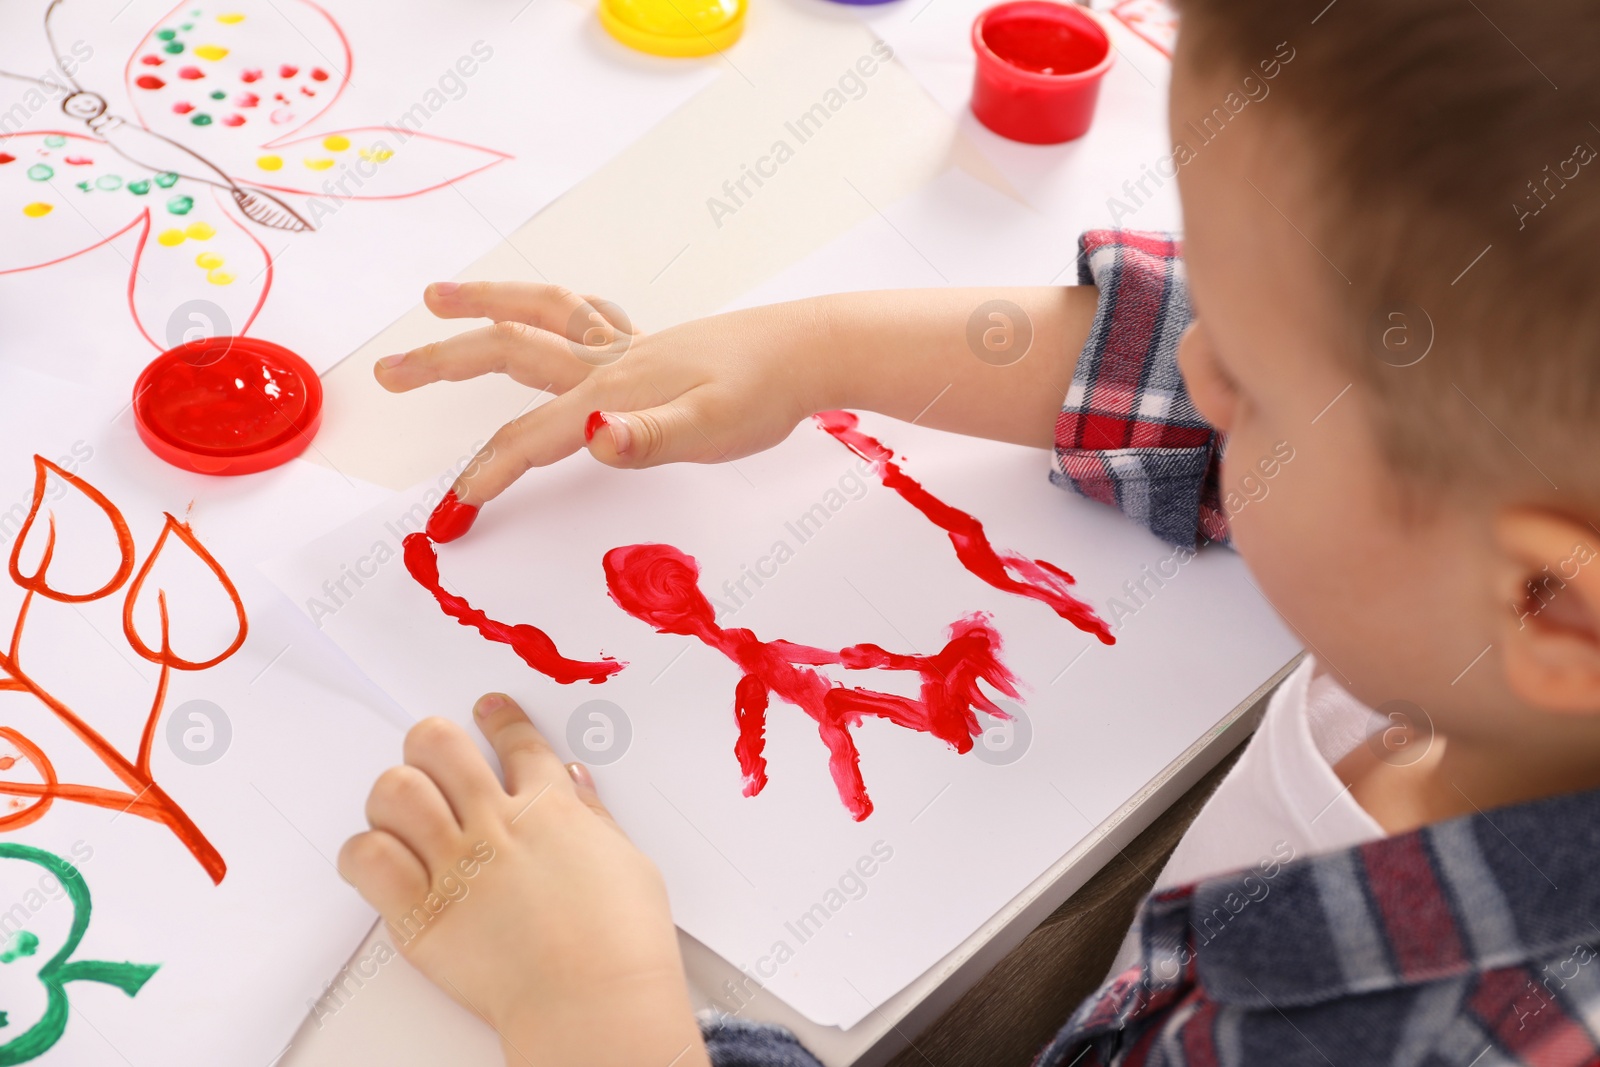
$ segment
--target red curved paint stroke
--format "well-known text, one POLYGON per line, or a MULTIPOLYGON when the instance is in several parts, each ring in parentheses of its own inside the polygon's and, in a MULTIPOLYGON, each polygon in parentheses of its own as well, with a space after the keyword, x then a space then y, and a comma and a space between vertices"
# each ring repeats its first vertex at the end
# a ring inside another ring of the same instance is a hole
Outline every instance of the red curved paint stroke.
POLYGON ((403 560, 409 575, 432 595, 446 615, 463 625, 475 629, 489 641, 508 645, 529 667, 561 684, 583 681, 598 685, 627 665, 608 656, 596 661, 577 661, 564 657, 546 632, 530 624, 509 624, 492 619, 483 611, 474 607, 465 598, 443 588, 433 541, 424 533, 413 533, 403 539, 403 560))
POLYGON ((1046 561, 1032 559, 1010 550, 997 550, 990 542, 979 519, 940 500, 902 470, 890 449, 858 428, 858 416, 848 411, 827 411, 814 416, 818 426, 872 465, 882 482, 947 533, 962 566, 995 589, 1043 602, 1066 620, 1108 645, 1116 643, 1109 627, 1091 607, 1070 592, 1076 580, 1063 569, 1046 561))
POLYGON ((155 780, 150 766, 152 742, 165 707, 170 670, 203 670, 229 658, 242 646, 247 625, 243 604, 230 578, 187 526, 168 514, 162 534, 131 584, 136 558, 134 539, 119 509, 93 485, 36 455, 34 493, 31 507, 13 544, 8 575, 24 592, 7 648, 0 652, 0 691, 30 694, 124 785, 124 789, 61 782, 51 761, 36 744, 11 729, 0 732, 42 776, 42 783, 0 781, 0 795, 35 799, 33 806, 0 820, 0 831, 19 828, 42 816, 55 800, 76 802, 130 814, 165 825, 192 854, 215 884, 222 882, 228 868, 222 856, 186 812, 155 780), (124 628, 135 651, 163 668, 143 726, 138 757, 129 759, 79 713, 39 682, 23 664, 23 638, 35 597, 71 604, 108 599, 124 589, 124 628), (239 621, 239 636, 222 654, 197 663, 172 654, 168 641, 168 616, 165 590, 158 592, 162 632, 161 651, 146 648, 132 627, 133 607, 152 566, 172 534, 209 567, 234 605, 239 621), (54 512, 49 514, 43 535, 34 533, 51 476, 88 498, 109 520, 120 563, 102 586, 87 594, 67 592, 51 585, 47 574, 57 548, 54 512), (37 535, 46 538, 33 573, 24 574, 20 565, 25 545, 37 535))
POLYGON ((609 595, 625 611, 663 633, 693 637, 726 655, 743 673, 736 686, 734 708, 739 735, 735 747, 746 797, 759 794, 768 782, 764 751, 767 710, 772 695, 803 710, 816 724, 829 754, 829 767, 840 799, 856 822, 868 818, 873 809, 860 769, 860 757, 850 730, 871 714, 908 729, 931 734, 965 754, 982 731, 974 709, 1002 718, 1007 714, 981 690, 980 680, 1009 697, 1018 697, 1015 677, 1000 661, 1001 639, 982 612, 965 616, 949 627, 949 641, 940 652, 930 656, 897 654, 872 644, 852 645, 836 652, 781 640, 761 641, 748 629, 718 626, 713 607, 698 587, 699 569, 695 560, 670 545, 645 544, 614 548, 603 557, 609 595), (922 679, 918 698, 842 686, 812 667, 836 665, 852 670, 914 671, 922 679))

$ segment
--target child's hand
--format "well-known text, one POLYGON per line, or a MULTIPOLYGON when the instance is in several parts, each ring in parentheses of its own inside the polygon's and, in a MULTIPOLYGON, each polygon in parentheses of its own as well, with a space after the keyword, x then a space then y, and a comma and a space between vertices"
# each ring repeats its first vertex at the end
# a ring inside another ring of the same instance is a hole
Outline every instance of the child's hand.
POLYGON ((491 318, 495 323, 380 361, 374 371, 383 387, 397 393, 442 380, 456 381, 501 371, 524 384, 560 395, 503 427, 453 488, 463 503, 479 506, 498 495, 529 468, 554 463, 586 445, 600 461, 627 469, 678 461, 715 462, 739 458, 779 443, 799 421, 826 407, 820 359, 801 356, 818 332, 806 304, 781 305, 686 323, 652 335, 636 334, 616 306, 549 285, 475 282, 432 284, 424 294, 428 308, 442 318, 491 318), (590 419, 598 411, 605 423, 590 419))
POLYGON ((564 767, 518 706, 505 696, 489 694, 473 710, 505 769, 504 788, 465 732, 445 719, 424 719, 405 738, 405 764, 380 776, 368 800, 367 817, 373 829, 348 840, 339 857, 339 870, 383 916, 403 954, 427 976, 490 1023, 502 1037, 508 1064, 635 1065, 642 1063, 695 1067, 707 1062, 691 1009, 665 890, 656 868, 628 840, 601 804, 586 769, 564 767))

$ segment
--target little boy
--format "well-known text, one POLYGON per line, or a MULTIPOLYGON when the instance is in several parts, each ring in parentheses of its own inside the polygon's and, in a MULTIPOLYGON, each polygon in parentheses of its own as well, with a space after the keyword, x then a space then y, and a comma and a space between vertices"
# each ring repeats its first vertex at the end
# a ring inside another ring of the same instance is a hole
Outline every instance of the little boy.
MULTIPOLYGON (((496 325, 381 362, 378 378, 394 391, 498 369, 563 395, 503 430, 456 492, 470 506, 489 501, 524 471, 584 448, 616 467, 734 458, 775 443, 813 411, 856 406, 961 432, 1055 448, 1055 481, 1112 504, 1173 542, 1230 541, 1310 655, 1275 697, 1258 734, 1180 845, 1135 925, 1113 978, 1068 1021, 1039 1064, 1592 1064, 1600 1051, 1600 526, 1600 472, 1594 428, 1600 400, 1600 177, 1587 172, 1600 137, 1600 9, 1579 0, 1187 0, 1173 79, 1171 123, 1187 228, 1182 247, 1163 235, 1092 233, 1084 238, 1081 287, 1012 291, 933 291, 842 296, 745 311, 628 339, 628 358, 598 368, 573 353, 605 313, 564 290, 508 285, 432 286, 427 301, 439 315, 494 318, 496 325), (1020 306, 1034 324, 1036 352, 1004 369, 973 359, 963 337, 971 309, 999 295, 1020 306), (1274 463, 1269 498, 1239 491, 1274 463)), ((404 765, 379 780, 367 810, 374 830, 349 842, 340 867, 391 922, 483 840, 502 858, 405 950, 411 961, 500 1030, 510 1064, 815 1064, 787 1034, 743 1023, 694 1024, 660 878, 607 817, 582 766, 563 767, 509 698, 492 693, 475 710, 507 773, 503 787, 460 730, 432 719, 411 732, 404 765)))

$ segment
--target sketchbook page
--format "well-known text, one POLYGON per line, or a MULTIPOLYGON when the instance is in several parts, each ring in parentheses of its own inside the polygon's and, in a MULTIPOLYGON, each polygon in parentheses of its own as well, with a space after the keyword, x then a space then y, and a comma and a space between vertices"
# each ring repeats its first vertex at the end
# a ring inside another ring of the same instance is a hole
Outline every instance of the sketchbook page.
MULTIPOLYGON (((465 723, 479 694, 501 689, 521 701, 564 758, 585 760, 621 824, 664 870, 679 925, 813 1021, 848 1028, 961 942, 1285 663, 1296 647, 1229 551, 1179 552, 1133 527, 1113 510, 1051 488, 1046 454, 863 416, 856 431, 881 439, 932 497, 887 487, 872 466, 810 421, 776 449, 732 463, 631 472, 608 469, 582 454, 529 474, 485 511, 467 539, 437 548, 440 600, 408 573, 405 538, 418 531, 453 471, 266 565, 279 586, 411 714, 444 713, 465 723), (484 639, 499 623, 540 627, 564 659, 525 650, 484 639), (983 521, 978 539, 933 497, 983 521), (967 563, 929 513, 959 529, 967 563), (735 713, 735 687, 748 671, 741 709, 735 713), (1035 593, 1006 591, 1010 573, 1035 593)), ((413 539, 412 565, 427 579, 428 542, 413 539)))
POLYGON ((342 840, 362 828, 363 795, 382 768, 397 758, 404 715, 349 664, 250 564, 301 526, 293 516, 345 517, 369 504, 375 492, 306 462, 243 478, 207 478, 166 467, 138 444, 129 418, 58 380, 6 368, 0 374, 6 417, 0 425, 0 551, 18 563, 18 576, 0 576, 0 989, 0 1061, 52 1064, 268 1064, 278 1055, 364 933, 372 915, 332 866, 342 840), (62 982, 56 1011, 46 981, 62 982), (85 974, 93 960, 114 966, 85 974))
POLYGON ((949 169, 916 192, 883 207, 880 213, 737 298, 726 311, 823 294, 881 289, 964 286, 1076 284, 1078 234, 960 170, 949 169))
POLYGON ((202 0, 173 7, 163 0, 15 0, 0 10, 0 258, 0 357, 81 381, 132 378, 158 352, 197 335, 248 334, 287 346, 324 371, 413 306, 426 282, 450 278, 688 99, 716 75, 712 63, 640 56, 605 36, 587 4, 504 0, 412 5, 397 19, 393 5, 363 0, 202 0), (62 61, 55 65, 45 36, 46 10, 62 61))
MULTIPOLYGON (((1176 154, 1167 126, 1167 93, 1170 77, 1169 43, 1175 39, 1175 21, 1163 0, 1127 0, 1099 13, 1116 51, 1116 59, 1103 80, 1093 126, 1083 138, 1059 145, 1030 145, 1008 140, 988 130, 973 115, 969 106, 976 60, 969 35, 974 20, 993 0, 898 0, 892 3, 852 9, 894 48, 896 57, 938 102, 958 118, 959 127, 1025 200, 1054 221, 1076 231, 1107 227, 1175 231, 1182 227, 1175 174, 1185 157, 1176 154)), ((1200 152, 1205 142, 1190 135, 1190 146, 1200 152)))

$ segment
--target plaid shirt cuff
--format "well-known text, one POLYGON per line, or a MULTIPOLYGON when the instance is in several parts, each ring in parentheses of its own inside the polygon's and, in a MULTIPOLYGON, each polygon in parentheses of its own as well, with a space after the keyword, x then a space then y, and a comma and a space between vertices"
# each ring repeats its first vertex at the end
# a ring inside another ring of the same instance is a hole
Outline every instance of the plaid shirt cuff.
POLYGON ((1218 493, 1220 461, 1225 440, 1196 411, 1177 368, 1178 341, 1192 318, 1179 242, 1169 234, 1103 230, 1086 232, 1080 239, 1079 283, 1099 286, 1099 306, 1056 427, 1053 483, 1114 507, 1171 544, 1189 546, 1228 539, 1228 521, 1218 493))

